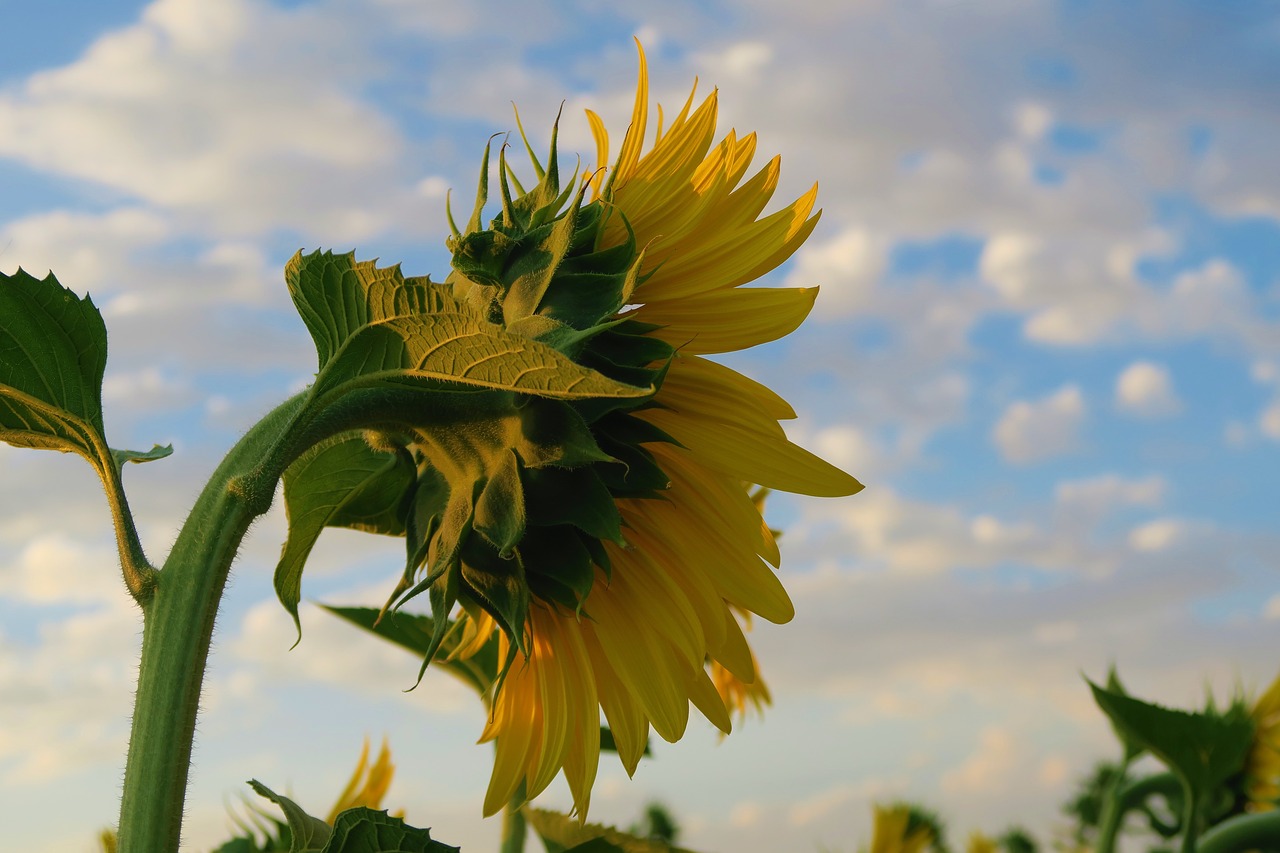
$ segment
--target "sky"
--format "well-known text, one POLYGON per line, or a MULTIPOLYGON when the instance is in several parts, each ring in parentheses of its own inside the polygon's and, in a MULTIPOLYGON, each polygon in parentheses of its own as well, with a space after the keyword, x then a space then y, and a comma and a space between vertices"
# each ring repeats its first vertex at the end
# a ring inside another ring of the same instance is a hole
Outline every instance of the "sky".
MULTIPOLYGON (((659 741, 632 780, 604 755, 590 819, 627 824, 655 797, 671 805, 690 847, 706 851, 853 850, 869 837, 870 803, 908 797, 940 810, 960 840, 1020 823, 1048 837, 1077 778, 1117 750, 1081 676, 1102 678, 1113 661, 1133 693, 1183 707, 1202 704, 1205 689, 1261 691, 1280 667, 1280 171, 1273 167, 1280 122, 1280 3, 1008 0, 656 0, 643 4, 475 0, 155 0, 60 0, 5 10, 5 50, 0 51, 0 271, 46 272, 101 306, 111 337, 103 400, 113 446, 174 445, 172 458, 128 470, 125 481, 149 555, 160 559, 217 460, 246 427, 313 376, 315 352, 285 293, 281 268, 298 248, 346 250, 439 278, 447 273, 445 195, 452 187, 468 210, 482 147, 491 134, 514 130, 513 101, 539 149, 562 102, 561 150, 593 163, 585 106, 621 135, 635 90, 635 36, 646 46, 655 98, 670 106, 719 87, 722 131, 759 132, 759 162, 783 156, 775 210, 819 181, 822 220, 807 244, 763 284, 821 287, 814 316, 788 339, 725 361, 783 393, 798 410, 788 435, 857 475, 868 487, 851 499, 770 498, 769 522, 784 529, 782 577, 797 607, 790 625, 759 624, 751 636, 776 703, 723 741, 697 722, 676 746, 659 741)), ((218 619, 195 751, 184 849, 206 850, 223 840, 253 777, 323 814, 342 788, 366 736, 389 738, 399 771, 385 803, 464 850, 494 849, 500 822, 479 818, 492 749, 475 745, 485 713, 463 685, 435 672, 411 693, 418 661, 305 605, 300 646, 270 584, 285 524, 277 505, 247 539, 218 619)), ((92 471, 77 457, 0 447, 0 804, 8 842, 23 850, 90 851, 97 830, 115 821, 141 624, 120 579, 106 505, 92 471)), ((310 601, 379 604, 398 571, 399 541, 339 531, 324 534, 303 583, 310 601)), ((568 808, 568 791, 557 781, 538 804, 568 808)))

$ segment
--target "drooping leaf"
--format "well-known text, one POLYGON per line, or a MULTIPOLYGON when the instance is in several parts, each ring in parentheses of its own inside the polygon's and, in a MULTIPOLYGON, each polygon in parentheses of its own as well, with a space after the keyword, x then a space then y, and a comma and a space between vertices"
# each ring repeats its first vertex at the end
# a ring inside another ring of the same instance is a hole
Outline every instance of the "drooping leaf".
POLYGON ((115 465, 120 468, 127 463, 143 463, 169 457, 173 452, 172 444, 163 446, 156 444, 148 451, 136 451, 112 449, 111 454, 115 465))
POLYGON ((548 853, 693 853, 687 849, 671 846, 664 842, 638 838, 615 829, 595 824, 581 824, 574 818, 559 813, 525 806, 523 810, 529 825, 534 828, 546 847, 548 853))
POLYGON ((1089 682, 1096 702, 1124 738, 1150 751, 1189 785, 1197 798, 1203 797, 1231 776, 1242 771, 1255 726, 1245 711, 1230 709, 1224 714, 1208 711, 1197 713, 1168 708, 1112 691, 1089 682))
POLYGON ((388 454, 372 450, 360 434, 346 434, 306 452, 284 474, 284 495, 288 524, 288 536, 273 578, 277 595, 297 624, 302 574, 308 557, 324 527, 343 526, 391 535, 403 535, 405 530, 405 500, 416 479, 416 471, 407 454, 388 454))
POLYGON ((373 322, 354 332, 322 368, 315 385, 315 394, 322 397, 348 382, 367 387, 386 382, 426 381, 446 390, 457 385, 517 392, 556 399, 631 398, 648 396, 653 389, 632 386, 606 378, 595 371, 579 365, 552 348, 471 315, 458 312, 401 316, 373 322))
POLYGON ((343 811, 336 817, 329 840, 323 849, 323 853, 457 853, 461 849, 432 839, 429 830, 412 827, 399 818, 388 815, 386 811, 377 811, 363 807, 343 811))
POLYGON ((0 440, 16 446, 79 453, 100 469, 107 463, 103 433, 101 389, 107 356, 107 332, 100 314, 89 297, 81 298, 59 284, 52 273, 40 280, 20 269, 12 276, 0 274, 0 440))
POLYGON ((299 806, 290 799, 277 794, 255 779, 248 782, 255 792, 277 804, 283 811, 291 834, 292 844, 289 853, 311 853, 325 850, 331 834, 331 829, 324 821, 308 814, 299 806))

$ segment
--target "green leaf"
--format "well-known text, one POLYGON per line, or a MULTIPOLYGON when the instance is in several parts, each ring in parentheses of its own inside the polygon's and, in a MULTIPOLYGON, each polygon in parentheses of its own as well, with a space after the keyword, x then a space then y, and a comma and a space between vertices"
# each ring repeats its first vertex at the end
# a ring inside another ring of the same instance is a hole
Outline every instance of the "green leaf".
POLYGON ((107 354, 106 329, 100 314, 88 296, 82 299, 60 285, 51 273, 41 281, 20 269, 12 276, 0 274, 0 440, 16 446, 80 453, 100 470, 108 463, 103 436, 101 389, 107 354))
POLYGON ((589 368, 578 365, 555 349, 464 312, 398 316, 371 323, 357 330, 322 368, 313 390, 317 397, 333 392, 346 382, 368 387, 386 382, 429 381, 428 387, 448 389, 457 385, 517 392, 556 399, 631 398, 648 396, 653 388, 641 388, 614 381, 589 368))
POLYGON ((389 816, 387 812, 362 807, 343 811, 336 817, 331 836, 322 853, 458 853, 460 848, 444 844, 431 838, 429 829, 420 829, 408 825, 400 818, 389 816))
POLYGON ((692 853, 684 848, 675 847, 663 842, 639 838, 599 824, 580 824, 576 819, 560 813, 526 807, 522 810, 528 822, 543 841, 548 853, 692 853))
POLYGON ((285 276, 290 294, 316 345, 321 369, 327 364, 346 341, 359 330, 370 323, 396 316, 460 310, 448 289, 425 278, 404 278, 397 266, 378 268, 375 261, 355 261, 354 253, 338 254, 317 251, 307 255, 297 252, 286 265, 285 276))
MULTIPOLYGON (((1127 765, 1135 759, 1144 751, 1144 747, 1125 733, 1119 726, 1112 722, 1112 727, 1124 750, 1124 764, 1127 765)), ((1123 696, 1129 695, 1120 681, 1114 664, 1109 668, 1106 689, 1112 693, 1123 696)))
POLYGON ((404 535, 406 498, 416 482, 416 470, 406 453, 388 454, 372 450, 361 435, 348 433, 308 451, 287 470, 283 479, 289 533, 273 578, 278 597, 298 625, 298 604, 301 592, 301 579, 307 558, 325 527, 342 526, 391 535, 404 535))
MULTIPOLYGON (((432 617, 396 611, 387 612, 378 622, 380 610, 373 608, 339 607, 320 605, 323 609, 411 652, 421 659, 430 648, 436 624, 432 617)), ((446 628, 435 665, 441 667, 475 688, 480 695, 486 695, 495 680, 498 670, 498 636, 495 632, 477 653, 466 659, 450 660, 459 643, 462 633, 451 625, 446 628)))
POLYGON ((112 449, 111 454, 117 468, 122 468, 125 463, 135 463, 139 464, 168 457, 174 452, 171 444, 163 446, 156 444, 148 451, 136 451, 112 449))
POLYGON ((276 794, 265 786, 255 780, 247 782, 255 792, 277 804, 283 810, 292 838, 290 853, 309 853, 328 849, 326 845, 330 838, 331 829, 325 822, 308 814, 290 799, 276 794))
POLYGON ((1145 702, 1089 682, 1096 702, 1108 716, 1122 737, 1150 751, 1191 787, 1193 797, 1199 800, 1231 776, 1241 772, 1253 737, 1254 724, 1243 711, 1220 714, 1210 712, 1192 713, 1145 702))

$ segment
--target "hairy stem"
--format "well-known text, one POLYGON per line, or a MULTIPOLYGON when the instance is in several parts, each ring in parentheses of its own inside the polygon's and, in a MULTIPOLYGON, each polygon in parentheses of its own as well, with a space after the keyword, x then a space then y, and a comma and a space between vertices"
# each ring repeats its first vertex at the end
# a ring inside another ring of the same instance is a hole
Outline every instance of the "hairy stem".
POLYGON ((112 515, 122 569, 126 586, 137 603, 145 609, 154 592, 157 573, 146 557, 124 491, 120 469, 114 462, 110 450, 104 445, 100 445, 98 468, 112 515))
POLYGON ((169 853, 178 849, 197 711, 215 618, 232 561, 251 522, 269 508, 276 484, 288 462, 275 452, 306 399, 301 395, 282 404, 251 429, 229 453, 202 492, 183 527, 163 568, 155 576, 153 594, 143 603, 144 629, 139 678, 125 776, 119 828, 120 853, 169 853), (262 459, 280 459, 277 470, 262 470, 262 459))

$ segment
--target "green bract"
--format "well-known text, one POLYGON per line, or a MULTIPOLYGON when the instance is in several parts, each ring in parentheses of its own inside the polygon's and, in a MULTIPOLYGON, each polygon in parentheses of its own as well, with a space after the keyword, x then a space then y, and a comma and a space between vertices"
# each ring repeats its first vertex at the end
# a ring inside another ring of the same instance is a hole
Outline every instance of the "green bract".
POLYGON ((316 342, 320 365, 304 419, 330 426, 333 437, 308 449, 283 478, 290 530, 276 574, 277 594, 296 619, 303 565, 323 527, 341 526, 406 537, 406 566, 385 607, 394 607, 427 592, 436 620, 423 667, 439 652, 453 607, 486 611, 511 640, 510 653, 528 651, 527 612, 531 595, 580 613, 599 569, 610 571, 602 539, 625 545, 616 499, 653 496, 670 485, 643 443, 673 441, 666 433, 631 415, 651 402, 674 352, 670 345, 646 335, 653 327, 624 318, 628 298, 641 280, 641 253, 633 240, 601 250, 597 244, 607 205, 583 200, 588 183, 560 188, 554 136, 546 169, 530 152, 538 183, 526 192, 500 152, 502 213, 482 228, 490 153, 486 145, 476 203, 465 231, 452 227, 453 271, 442 285, 330 252, 295 256, 285 271, 292 295, 316 342))

